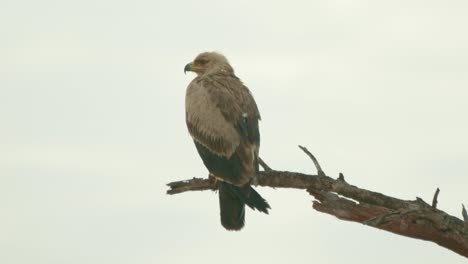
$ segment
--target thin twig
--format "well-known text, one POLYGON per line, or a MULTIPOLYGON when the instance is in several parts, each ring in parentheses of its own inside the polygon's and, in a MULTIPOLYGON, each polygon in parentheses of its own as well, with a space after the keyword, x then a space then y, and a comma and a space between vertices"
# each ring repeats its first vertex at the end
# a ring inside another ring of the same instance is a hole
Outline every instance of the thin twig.
POLYGON ((465 208, 464 204, 462 204, 462 213, 464 220, 465 223, 468 223, 468 214, 465 208))
POLYGON ((297 146, 303 151, 311 158, 314 163, 315 166, 317 170, 317 174, 320 176, 325 176, 325 174, 320 165, 318 161, 314 156, 313 154, 309 152, 307 148, 300 145, 297 146))
POLYGON ((339 175, 338 180, 341 181, 345 181, 343 173, 340 172, 339 175))
POLYGON ((433 198, 432 204, 432 208, 435 208, 433 209, 437 208, 438 198, 438 197, 440 190, 441 189, 437 188, 433 198))
POLYGON ((258 156, 258 161, 260 165, 264 170, 265 171, 272 171, 271 167, 270 167, 259 157, 258 156))

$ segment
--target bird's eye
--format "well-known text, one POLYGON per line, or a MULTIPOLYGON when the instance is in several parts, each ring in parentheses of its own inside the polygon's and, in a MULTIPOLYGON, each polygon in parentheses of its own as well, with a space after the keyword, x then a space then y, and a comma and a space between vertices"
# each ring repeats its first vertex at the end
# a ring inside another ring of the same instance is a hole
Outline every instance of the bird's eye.
POLYGON ((202 65, 202 66, 208 63, 208 60, 202 59, 197 59, 196 61, 195 59, 195 64, 202 65))

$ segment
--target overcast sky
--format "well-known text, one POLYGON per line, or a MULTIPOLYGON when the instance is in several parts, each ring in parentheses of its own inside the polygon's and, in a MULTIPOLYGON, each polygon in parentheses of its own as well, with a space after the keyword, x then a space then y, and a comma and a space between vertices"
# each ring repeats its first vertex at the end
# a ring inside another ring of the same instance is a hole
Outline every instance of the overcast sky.
POLYGON ((171 196, 165 195, 167 182, 208 175, 185 128, 184 107, 185 88, 195 75, 183 73, 183 67, 200 52, 216 50, 225 54, 240 77, 254 94, 261 112, 262 157, 275 169, 315 173, 312 162, 296 147, 303 144, 317 156, 327 174, 335 178, 340 171, 354 185, 404 199, 413 199, 417 196, 430 201, 436 188, 440 187, 439 208, 461 218, 461 203, 468 204, 468 33, 468 2, 453 0, 362 1, 358 0, 312 1, 176 1, 120 1, 100 0, 62 1, 2 0, 0 7, 0 264, 165 263, 360 263, 466 263, 466 259, 433 243, 410 239, 354 223, 348 223, 312 210, 312 198, 304 191, 256 188, 272 205, 270 216, 247 210, 245 229, 240 232, 226 232, 220 224, 217 193, 194 192, 171 196))

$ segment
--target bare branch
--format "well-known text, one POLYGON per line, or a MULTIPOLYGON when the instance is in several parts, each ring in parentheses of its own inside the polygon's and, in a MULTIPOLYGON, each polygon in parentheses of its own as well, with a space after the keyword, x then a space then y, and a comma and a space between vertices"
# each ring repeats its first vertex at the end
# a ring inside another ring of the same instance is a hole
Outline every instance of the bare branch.
POLYGON ((213 190, 217 190, 217 185, 215 181, 211 179, 193 178, 194 179, 168 183, 167 186, 171 187, 170 188, 166 193, 171 195, 188 191, 194 191, 213 190))
POLYGON ((343 181, 345 181, 343 173, 340 172, 339 175, 338 180, 343 181))
MULTIPOLYGON (((336 179, 325 176, 317 161, 316 165, 320 175, 310 175, 294 172, 270 170, 260 171, 258 176, 253 179, 252 184, 268 187, 279 188, 291 188, 307 190, 308 193, 315 197, 312 207, 317 211, 329 214, 343 220, 361 223, 365 225, 408 237, 430 241, 468 258, 468 215, 463 204, 462 214, 464 221, 436 208, 439 191, 439 188, 434 195, 432 206, 425 202, 420 198, 413 200, 403 200, 357 187, 346 183, 342 174, 336 179)), ((167 185, 171 188, 166 193, 175 194, 190 191, 217 190, 217 182, 212 179, 194 178, 190 180, 174 182, 167 185)), ((300 147, 307 153, 307 149, 300 147)), ((313 156, 308 154, 314 160, 313 156)))
POLYGON ((260 165, 265 171, 270 171, 272 170, 271 167, 270 167, 259 157, 258 156, 258 161, 260 165))
POLYGON ((308 155, 312 160, 313 161, 315 166, 317 170, 318 175, 320 176, 324 176, 326 175, 322 169, 318 161, 312 153, 310 153, 306 147, 299 145, 297 146, 308 155))
POLYGON ((437 188, 435 194, 434 193, 432 204, 432 208, 437 208, 438 198, 438 197, 440 190, 441 189, 437 188))
POLYGON ((465 223, 468 223, 468 215, 466 210, 464 204, 462 204, 462 215, 464 219, 465 223))

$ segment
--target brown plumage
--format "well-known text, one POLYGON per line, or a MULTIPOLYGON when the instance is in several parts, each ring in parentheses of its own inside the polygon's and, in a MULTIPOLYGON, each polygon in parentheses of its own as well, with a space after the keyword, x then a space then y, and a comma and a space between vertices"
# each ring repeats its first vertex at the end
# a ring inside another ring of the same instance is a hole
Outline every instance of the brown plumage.
POLYGON ((260 115, 254 99, 249 90, 234 73, 233 69, 223 55, 213 52, 205 52, 197 56, 193 62, 186 65, 183 71, 194 71, 198 76, 191 81, 186 92, 186 121, 189 132, 204 163, 212 176, 219 180, 219 191, 221 222, 224 227, 229 230, 239 230, 244 226, 245 204, 252 208, 268 213, 269 204, 250 186, 250 181, 258 172, 258 156, 260 140, 258 125, 260 115))

